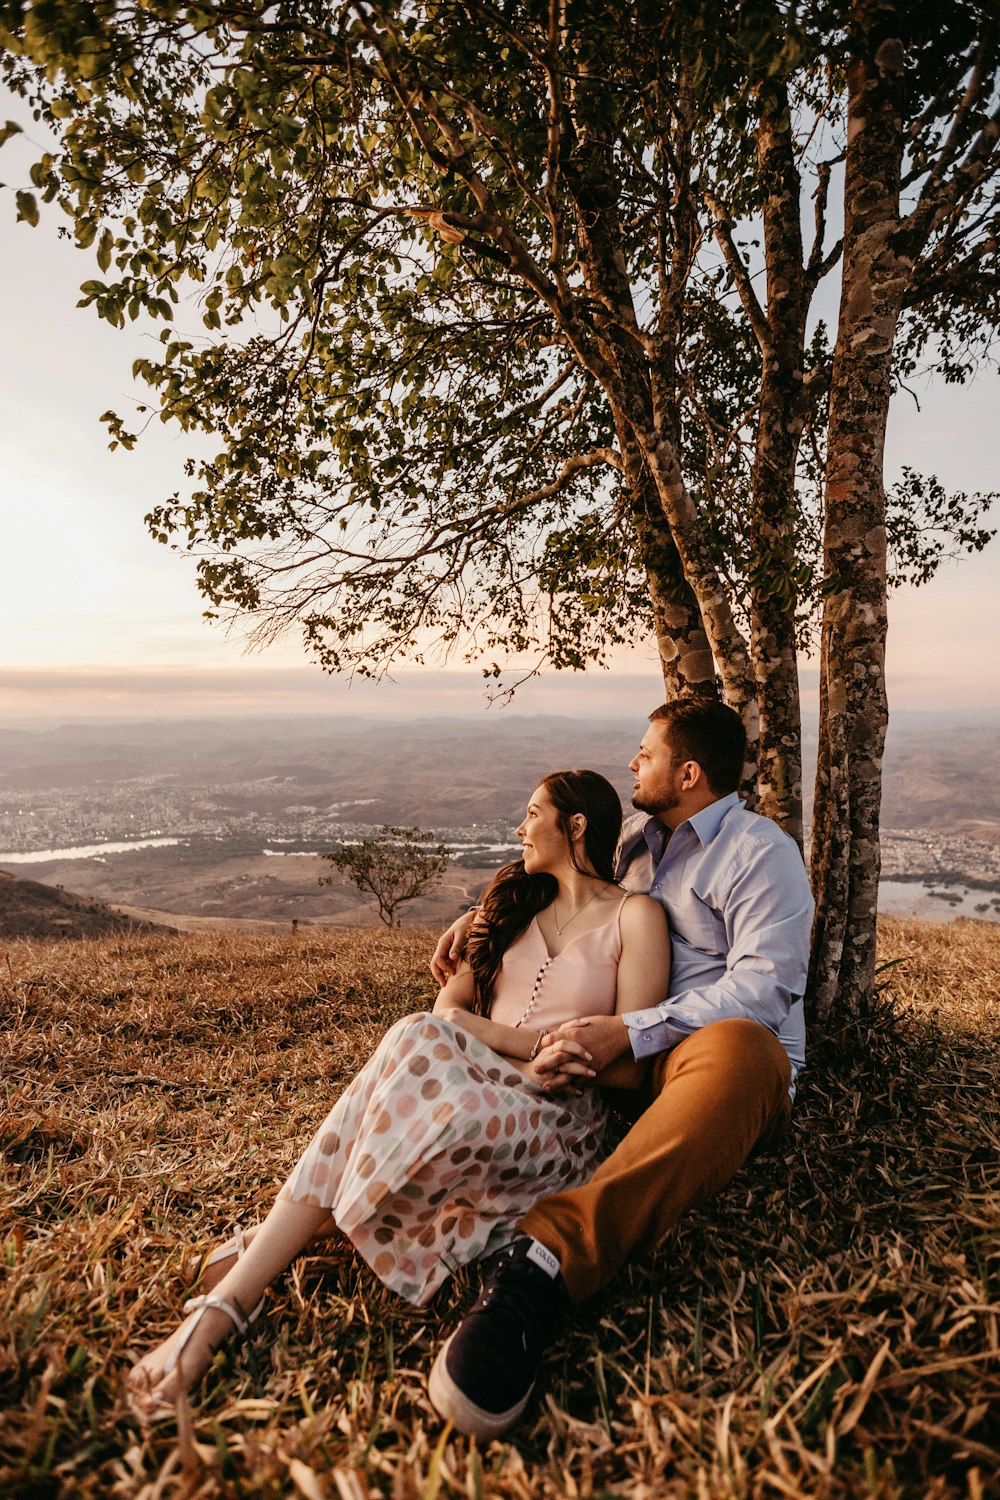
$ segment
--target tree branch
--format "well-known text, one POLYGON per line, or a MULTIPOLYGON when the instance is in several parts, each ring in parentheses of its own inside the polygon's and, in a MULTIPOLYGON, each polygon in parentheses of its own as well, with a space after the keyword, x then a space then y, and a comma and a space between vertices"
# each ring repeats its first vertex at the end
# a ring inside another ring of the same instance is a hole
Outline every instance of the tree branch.
POLYGON ((982 127, 969 149, 964 161, 948 176, 944 175, 947 161, 940 157, 936 162, 913 210, 901 222, 901 230, 911 239, 910 254, 915 260, 936 228, 961 208, 971 194, 1000 168, 1000 105, 982 127))
POLYGON ((621 456, 615 449, 601 447, 584 454, 573 455, 566 460, 558 476, 551 482, 500 508, 502 515, 509 516, 530 508, 541 501, 552 498, 564 490, 570 482, 579 472, 603 465, 622 471, 623 463, 621 456))
POLYGON ((754 290, 748 268, 736 245, 732 234, 733 222, 720 201, 710 192, 704 192, 705 201, 714 218, 715 236, 734 281, 746 314, 762 352, 766 355, 770 352, 772 344, 771 332, 766 315, 754 290))
POLYGON ((843 247, 843 238, 838 239, 827 254, 823 256, 823 246, 825 238, 829 183, 833 162, 821 162, 817 170, 819 180, 815 195, 815 231, 813 243, 805 270, 806 288, 812 293, 840 257, 843 247))

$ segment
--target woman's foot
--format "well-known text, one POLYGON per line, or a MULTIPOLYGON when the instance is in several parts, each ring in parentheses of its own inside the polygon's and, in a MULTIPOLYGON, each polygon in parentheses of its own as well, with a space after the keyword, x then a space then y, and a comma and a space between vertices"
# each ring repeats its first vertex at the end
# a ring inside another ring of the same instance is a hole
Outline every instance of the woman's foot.
POLYGON ((127 1379, 126 1388, 131 1406, 141 1420, 148 1421, 172 1415, 180 1393, 192 1390, 211 1365, 215 1352, 235 1330, 244 1334, 248 1321, 238 1309, 224 1299, 209 1297, 194 1299, 184 1306, 193 1308, 190 1314, 168 1338, 142 1358, 132 1369, 127 1379))

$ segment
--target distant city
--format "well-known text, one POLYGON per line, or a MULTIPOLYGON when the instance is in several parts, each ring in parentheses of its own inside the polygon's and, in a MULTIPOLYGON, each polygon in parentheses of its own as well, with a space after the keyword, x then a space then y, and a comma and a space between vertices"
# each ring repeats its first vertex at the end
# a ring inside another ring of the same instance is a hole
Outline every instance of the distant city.
MULTIPOLYGON (((40 789, 0 797, 0 865, 13 866, 210 840, 252 845, 262 854, 320 853, 347 842, 372 836, 381 825, 363 814, 378 798, 337 800, 321 805, 284 800, 296 796, 296 778, 275 776, 255 780, 181 787, 174 778, 145 776, 102 787, 40 789), (234 812, 234 800, 250 804, 234 812)), ((937 830, 883 830, 883 875, 897 879, 959 881, 1000 890, 1000 845, 937 830)), ((512 856, 518 848, 508 817, 466 824, 438 825, 427 831, 445 844, 456 861, 479 867, 490 859, 512 856)))
MULTIPOLYGON (((0 866, 12 867, 73 858, 89 858, 141 849, 210 841, 252 845, 262 854, 284 855, 332 850, 341 844, 373 836, 381 826, 362 815, 375 798, 334 801, 322 806, 298 802, 268 808, 285 793, 295 795, 295 778, 274 776, 259 780, 181 788, 171 778, 139 777, 104 788, 51 788, 0 799, 0 866), (233 798, 260 804, 233 813, 233 798)), ((508 818, 436 827, 429 831, 435 842, 444 842, 455 861, 478 866, 488 859, 511 857, 519 850, 508 818)))
MULTIPOLYGON (((454 899, 459 901, 492 868, 519 852, 513 832, 538 775, 566 760, 565 745, 572 742, 574 763, 590 764, 610 776, 627 802, 632 780, 623 765, 628 747, 619 726, 552 719, 483 725, 411 723, 403 731, 363 721, 199 725, 66 728, 41 734, 0 732, 0 869, 105 900, 159 910, 281 920, 296 912, 308 920, 349 916, 358 904, 342 893, 339 902, 318 891, 319 856, 343 843, 370 836, 383 824, 417 825, 450 849, 456 876, 454 899)), ((920 737, 911 733, 886 775, 886 825, 883 830, 883 907, 943 919, 959 914, 1000 921, 1000 806, 975 785, 974 773, 989 777, 991 755, 967 735, 968 765, 957 752, 956 737, 934 731, 920 737)))

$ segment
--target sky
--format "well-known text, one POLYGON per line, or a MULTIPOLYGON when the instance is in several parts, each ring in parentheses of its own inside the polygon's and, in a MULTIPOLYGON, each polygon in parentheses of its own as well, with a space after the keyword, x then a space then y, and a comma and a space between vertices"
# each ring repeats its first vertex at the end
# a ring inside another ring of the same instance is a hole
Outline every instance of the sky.
MULTIPOLYGON (((185 484, 182 468, 189 441, 155 421, 132 453, 109 450, 99 415, 110 406, 124 414, 140 392, 131 381, 131 364, 158 331, 114 330, 90 309, 76 309, 79 283, 97 273, 92 256, 57 236, 62 213, 51 207, 37 229, 14 222, 13 191, 1 188, 0 207, 0 718, 11 724, 38 724, 71 717, 204 715, 262 713, 395 714, 419 709, 448 716, 489 712, 552 713, 601 717, 648 712, 662 688, 653 646, 618 657, 611 672, 549 673, 520 689, 509 707, 491 706, 484 682, 475 668, 401 669, 381 684, 331 679, 309 662, 297 637, 248 654, 241 639, 203 620, 192 560, 152 541, 142 523, 145 512, 185 484)), ((1000 709, 1000 569, 1000 541, 980 555, 945 565, 932 584, 892 596, 887 671, 892 708, 963 711, 1000 709)), ((887 441, 886 476, 890 484, 903 464, 936 474, 948 490, 1000 490, 1000 378, 993 372, 963 388, 924 384, 894 400, 887 441)), ((15 140, 2 150, 3 180, 18 186, 36 152, 15 140)), ((815 705, 816 661, 803 667, 804 705, 815 705)), ((18 100, 4 111, 30 126, 18 100)))

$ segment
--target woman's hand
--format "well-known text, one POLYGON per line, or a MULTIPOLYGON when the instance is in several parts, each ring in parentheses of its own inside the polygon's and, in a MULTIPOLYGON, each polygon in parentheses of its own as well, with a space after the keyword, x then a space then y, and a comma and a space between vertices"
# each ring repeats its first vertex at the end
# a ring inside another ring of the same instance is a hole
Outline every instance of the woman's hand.
POLYGON ((469 930, 475 914, 469 911, 458 918, 439 940, 432 957, 430 967, 435 979, 441 987, 457 973, 464 955, 469 930))
POLYGON ((568 1086, 591 1082, 595 1076, 592 1054, 580 1042, 563 1035, 564 1028, 546 1035, 536 1057, 531 1061, 520 1065, 527 1078, 547 1093, 552 1093, 568 1086))
POLYGON ((628 1031, 621 1016, 594 1015, 575 1019, 565 1023, 551 1033, 537 1060, 546 1059, 546 1073, 557 1072, 560 1080, 553 1087, 563 1086, 574 1075, 578 1080, 591 1081, 630 1050, 628 1031), (588 1064, 584 1070, 578 1066, 584 1059, 588 1064))

